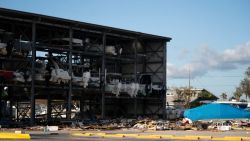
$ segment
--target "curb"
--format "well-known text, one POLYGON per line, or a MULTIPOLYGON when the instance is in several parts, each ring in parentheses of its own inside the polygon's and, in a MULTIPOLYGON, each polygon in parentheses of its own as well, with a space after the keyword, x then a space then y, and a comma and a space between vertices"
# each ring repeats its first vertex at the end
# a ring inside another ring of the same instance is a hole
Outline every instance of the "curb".
POLYGON ((174 136, 176 137, 172 137, 171 139, 176 140, 199 140, 199 136, 174 136))
POLYGON ((124 138, 129 137, 127 138, 145 139, 162 139, 179 140, 204 140, 225 141, 235 141, 250 140, 250 137, 231 136, 220 137, 204 136, 183 136, 167 135, 163 135, 157 134, 153 135, 137 134, 120 134, 102 133, 96 133, 92 132, 94 133, 75 133, 71 134, 72 136, 85 137, 90 137, 92 136, 106 138, 124 138))
POLYGON ((71 136, 75 136, 88 137, 92 136, 92 134, 80 133, 75 133, 71 134, 71 136))
POLYGON ((126 137, 136 137, 140 135, 138 134, 117 134, 115 135, 120 135, 126 137))
POLYGON ((224 137, 222 138, 212 138, 212 140, 219 141, 242 141, 242 138, 240 137, 224 137))
POLYGON ((250 140, 250 137, 242 137, 242 140, 250 140))
POLYGON ((9 133, 0 133, 0 140, 7 139, 14 139, 12 140, 19 139, 23 139, 30 140, 31 139, 30 134, 23 134, 9 133))
POLYGON ((142 139, 161 139, 161 136, 159 135, 140 135, 135 138, 142 139))

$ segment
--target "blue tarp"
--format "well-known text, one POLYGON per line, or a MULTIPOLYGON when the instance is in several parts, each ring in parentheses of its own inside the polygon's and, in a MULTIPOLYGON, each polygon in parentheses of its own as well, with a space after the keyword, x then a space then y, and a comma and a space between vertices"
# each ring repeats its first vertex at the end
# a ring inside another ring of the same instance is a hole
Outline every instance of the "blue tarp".
POLYGON ((231 119, 246 118, 250 118, 250 110, 244 110, 236 107, 229 104, 218 104, 212 103, 214 104, 208 104, 191 109, 185 110, 184 115, 184 117, 191 119, 193 121, 201 120, 218 119, 231 119))

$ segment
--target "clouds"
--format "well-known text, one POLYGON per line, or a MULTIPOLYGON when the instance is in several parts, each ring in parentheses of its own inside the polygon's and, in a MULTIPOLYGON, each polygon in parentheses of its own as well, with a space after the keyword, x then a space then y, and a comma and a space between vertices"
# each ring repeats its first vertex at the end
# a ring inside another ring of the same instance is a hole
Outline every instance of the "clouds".
POLYGON ((237 47, 233 49, 228 49, 223 52, 222 57, 224 62, 229 62, 235 64, 233 65, 238 64, 249 64, 250 56, 250 42, 246 43, 245 45, 237 47))
POLYGON ((236 69, 238 66, 243 65, 250 64, 250 42, 247 42, 246 44, 238 46, 234 48, 224 50, 222 53, 219 53, 206 46, 202 47, 197 50, 193 51, 196 56, 191 63, 186 64, 179 68, 178 68, 174 65, 170 63, 167 64, 167 74, 169 78, 188 78, 189 74, 189 70, 192 78, 193 77, 201 76, 207 73, 208 71, 213 70, 223 70, 221 71, 236 69))

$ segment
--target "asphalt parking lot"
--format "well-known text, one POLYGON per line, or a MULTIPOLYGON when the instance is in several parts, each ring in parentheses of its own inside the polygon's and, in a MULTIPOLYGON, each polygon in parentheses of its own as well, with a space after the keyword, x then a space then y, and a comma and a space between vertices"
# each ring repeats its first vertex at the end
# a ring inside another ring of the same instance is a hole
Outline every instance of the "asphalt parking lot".
MULTIPOLYGON (((125 138, 109 138, 93 137, 78 137, 72 136, 69 134, 50 134, 52 135, 48 134, 31 134, 31 141, 143 141, 146 139, 141 139, 125 138)), ((154 140, 153 141, 157 141, 159 140, 154 140)), ((169 140, 165 140, 163 141, 168 141, 169 140)), ((19 141, 23 141, 25 140, 21 140, 19 141)), ((151 141, 153 140, 151 139, 151 141)), ((164 140, 160 140, 162 141, 164 140)))

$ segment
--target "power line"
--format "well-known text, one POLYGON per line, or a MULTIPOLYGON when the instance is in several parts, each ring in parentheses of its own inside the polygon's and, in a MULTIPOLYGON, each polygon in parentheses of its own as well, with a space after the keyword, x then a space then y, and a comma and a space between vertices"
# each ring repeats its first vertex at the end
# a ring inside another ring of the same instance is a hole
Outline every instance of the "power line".
MULTIPOLYGON (((221 76, 211 75, 207 75, 205 76, 197 76, 196 78, 211 77, 209 78, 213 77, 214 79, 214 77, 219 78, 220 77, 224 77, 228 78, 229 76, 229 78, 232 77, 230 78, 235 77, 239 77, 244 78, 244 76, 238 76, 234 75, 230 76, 231 75, 227 76, 221 76)), ((187 79, 183 77, 184 78, 174 78, 169 76, 168 79, 168 80, 179 79, 187 79)), ((194 77, 193 79, 195 79, 194 77)))
POLYGON ((229 76, 231 75, 225 76, 221 76, 211 75, 208 75, 204 76, 201 77, 243 77, 245 76, 239 76, 235 75, 229 76))

